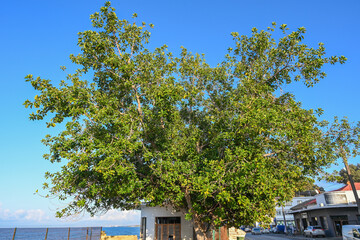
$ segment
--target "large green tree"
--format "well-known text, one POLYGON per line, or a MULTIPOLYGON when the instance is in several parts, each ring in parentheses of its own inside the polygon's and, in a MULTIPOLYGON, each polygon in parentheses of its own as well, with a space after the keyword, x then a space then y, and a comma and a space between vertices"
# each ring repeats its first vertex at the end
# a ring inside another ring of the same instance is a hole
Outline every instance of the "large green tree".
MULTIPOLYGON (((349 168, 354 181, 355 182, 360 182, 360 164, 355 165, 353 164, 349 164, 349 168)), ((348 174, 346 170, 347 169, 341 169, 338 173, 337 171, 338 176, 337 181, 339 183, 348 184, 349 180, 348 174)))
POLYGON ((57 213, 60 217, 83 211, 95 214, 112 208, 123 209, 137 208, 143 201, 150 205, 170 206, 187 211, 187 218, 192 218, 198 239, 210 238, 213 227, 224 225, 231 226, 268 220, 274 213, 276 199, 282 202, 289 200, 298 189, 298 182, 317 174, 318 170, 332 162, 334 157, 329 140, 323 134, 317 117, 322 112, 302 108, 293 95, 283 90, 284 86, 301 80, 310 88, 326 75, 322 69, 324 64, 343 63, 346 59, 341 56, 326 57, 323 43, 314 49, 302 43, 305 31, 304 27, 290 33, 284 24, 280 26, 282 37, 277 40, 272 37, 272 32, 276 30, 275 24, 266 30, 252 29, 250 36, 241 36, 237 33, 232 33, 234 44, 217 66, 211 66, 206 63, 204 56, 190 53, 184 47, 178 57, 174 57, 164 46, 152 50, 145 48, 150 36, 145 23, 138 25, 118 18, 109 2, 91 17, 94 29, 79 33, 78 45, 82 51, 78 56, 70 55, 70 59, 80 67, 57 86, 49 80, 30 75, 25 78, 40 93, 32 100, 27 100, 24 106, 36 109, 29 117, 33 120, 46 120, 48 128, 63 123, 64 127, 58 135, 47 135, 43 141, 50 151, 44 157, 52 162, 63 162, 61 170, 46 174, 51 183, 44 183, 50 194, 68 202, 68 206, 57 213))
POLYGON ((358 212, 360 215, 360 201, 357 192, 353 177, 353 173, 350 168, 348 163, 348 159, 352 157, 356 157, 360 155, 360 121, 356 124, 350 123, 346 117, 340 120, 336 116, 334 120, 326 134, 329 135, 332 142, 332 146, 336 155, 336 157, 342 160, 345 166, 345 170, 347 177, 351 185, 358 208, 358 212))

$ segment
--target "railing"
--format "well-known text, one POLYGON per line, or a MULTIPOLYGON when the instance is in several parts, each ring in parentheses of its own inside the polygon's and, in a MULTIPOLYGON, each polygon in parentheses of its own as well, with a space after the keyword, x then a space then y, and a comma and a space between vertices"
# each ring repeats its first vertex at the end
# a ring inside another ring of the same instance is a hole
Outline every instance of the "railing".
POLYGON ((100 240, 102 228, 100 227, 81 227, 77 228, 72 228, 10 228, 0 229, 0 240, 100 240))

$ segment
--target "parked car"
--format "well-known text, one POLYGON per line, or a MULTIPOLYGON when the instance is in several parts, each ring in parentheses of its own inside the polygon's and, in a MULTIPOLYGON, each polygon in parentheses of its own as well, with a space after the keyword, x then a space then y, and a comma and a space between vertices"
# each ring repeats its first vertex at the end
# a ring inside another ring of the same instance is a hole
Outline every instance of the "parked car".
POLYGON ((251 229, 247 227, 246 227, 244 231, 247 232, 251 232, 251 229))
POLYGON ((318 226, 308 226, 304 231, 304 236, 316 237, 319 236, 325 237, 326 236, 324 230, 323 231, 322 227, 318 226))
POLYGON ((360 239, 360 225, 344 225, 343 224, 342 229, 343 240, 351 240, 360 239))
POLYGON ((270 233, 270 229, 268 228, 264 228, 262 231, 263 234, 267 234, 270 233))
POLYGON ((256 227, 252 229, 251 234, 254 235, 261 235, 261 229, 260 228, 256 228, 256 227))

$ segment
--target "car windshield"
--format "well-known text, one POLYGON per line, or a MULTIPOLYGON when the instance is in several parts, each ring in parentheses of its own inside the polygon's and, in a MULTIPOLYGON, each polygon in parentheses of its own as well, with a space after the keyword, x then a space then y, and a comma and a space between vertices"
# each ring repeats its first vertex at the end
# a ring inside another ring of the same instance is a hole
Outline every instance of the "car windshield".
POLYGON ((316 227, 312 227, 315 229, 323 229, 319 226, 314 226, 316 227))
POLYGON ((260 231, 260 229, 258 228, 253 228, 253 231, 260 231))

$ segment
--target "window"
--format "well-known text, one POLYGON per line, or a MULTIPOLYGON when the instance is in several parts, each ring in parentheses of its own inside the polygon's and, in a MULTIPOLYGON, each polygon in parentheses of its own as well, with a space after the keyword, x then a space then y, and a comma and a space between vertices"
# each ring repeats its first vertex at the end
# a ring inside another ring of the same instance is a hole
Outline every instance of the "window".
POLYGON ((353 236, 358 239, 360 239, 360 235, 359 231, 360 229, 353 229, 353 236))
POLYGON ((291 212, 291 210, 287 210, 286 212, 285 210, 286 215, 293 215, 289 212, 291 212))
POLYGON ((140 234, 140 238, 141 240, 145 240, 146 238, 146 217, 142 217, 141 220, 140 234))
POLYGON ((285 206, 292 206, 292 202, 290 201, 288 202, 287 203, 286 201, 285 206))
POLYGON ((179 217, 157 217, 155 220, 155 239, 158 240, 180 240, 181 238, 181 218, 179 217))
POLYGON ((297 200, 297 204, 303 203, 302 202, 302 200, 297 200))
POLYGON ((157 217, 156 219, 156 223, 159 224, 180 224, 180 217, 157 217))

